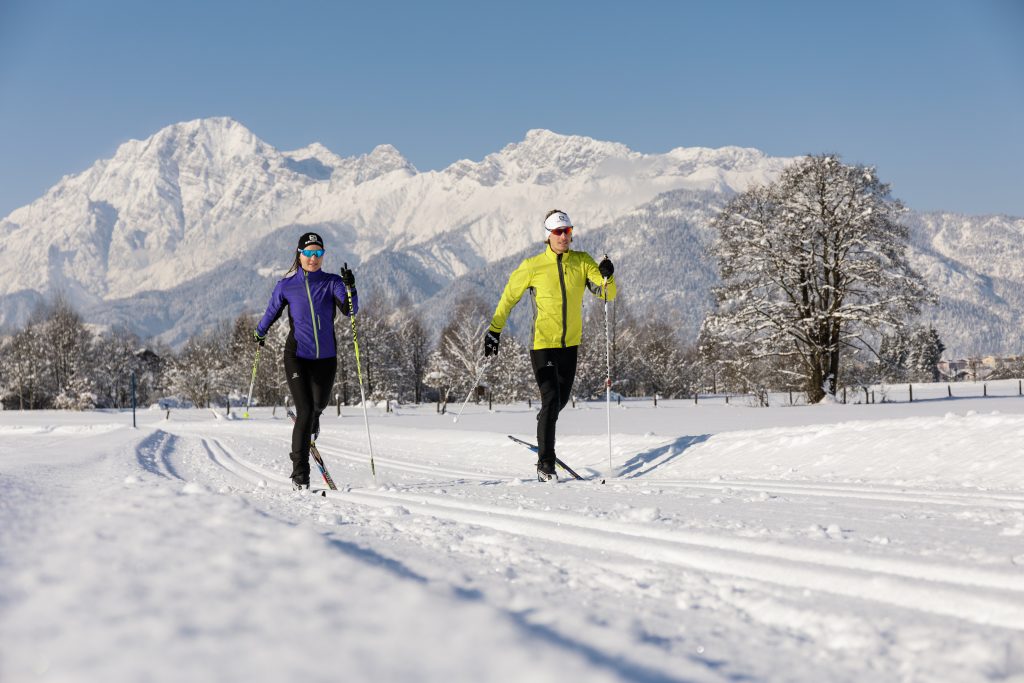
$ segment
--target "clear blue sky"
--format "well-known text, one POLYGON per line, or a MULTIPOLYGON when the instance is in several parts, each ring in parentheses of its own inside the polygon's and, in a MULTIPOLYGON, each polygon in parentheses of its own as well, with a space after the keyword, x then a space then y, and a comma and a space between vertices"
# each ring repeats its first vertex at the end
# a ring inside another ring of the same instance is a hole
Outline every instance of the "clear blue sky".
POLYGON ((38 197, 65 174, 79 173, 129 139, 147 137, 167 124, 209 116, 231 116, 283 151, 318 141, 343 156, 364 153, 381 143, 392 143, 421 170, 440 169, 459 159, 480 159, 536 127, 620 142, 640 152, 663 152, 678 146, 749 146, 780 156, 837 151, 846 161, 873 164, 898 197, 915 209, 1024 215, 1024 0, 693 1, 473 2, 130 0, 0 0, 0 217, 38 197))

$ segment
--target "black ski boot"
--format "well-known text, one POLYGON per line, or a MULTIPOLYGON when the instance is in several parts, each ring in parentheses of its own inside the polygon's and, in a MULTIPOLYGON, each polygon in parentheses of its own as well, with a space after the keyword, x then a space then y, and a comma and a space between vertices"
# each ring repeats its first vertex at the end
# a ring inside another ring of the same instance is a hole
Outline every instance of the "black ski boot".
POLYGON ((298 457, 294 454, 290 454, 293 464, 292 474, 290 478, 295 490, 300 490, 309 489, 310 485, 310 472, 308 460, 309 456, 308 452, 304 457, 298 457))
POLYGON ((554 463, 542 462, 537 462, 537 477, 539 482, 548 482, 552 481, 557 482, 558 478, 556 471, 555 473, 554 463))

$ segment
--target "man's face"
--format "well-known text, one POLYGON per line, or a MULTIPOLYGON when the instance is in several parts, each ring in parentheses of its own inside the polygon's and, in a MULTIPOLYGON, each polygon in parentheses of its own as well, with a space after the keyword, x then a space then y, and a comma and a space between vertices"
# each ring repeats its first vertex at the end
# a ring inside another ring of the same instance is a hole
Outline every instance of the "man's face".
POLYGON ((557 254, 562 254, 568 252, 571 241, 572 227, 548 230, 549 237, 548 241, 553 252, 557 254))

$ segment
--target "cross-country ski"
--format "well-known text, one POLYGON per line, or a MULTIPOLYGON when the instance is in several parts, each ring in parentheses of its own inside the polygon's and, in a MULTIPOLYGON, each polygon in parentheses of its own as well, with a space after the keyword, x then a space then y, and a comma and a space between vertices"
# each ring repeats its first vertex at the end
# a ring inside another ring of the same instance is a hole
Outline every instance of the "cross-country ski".
MULTIPOLYGON (((579 480, 583 480, 584 478, 567 465, 559 458, 555 457, 555 461, 556 465, 561 468, 575 479, 579 480)), ((538 453, 538 447, 535 445, 511 435, 507 435, 510 440, 526 447, 535 454, 538 453)))

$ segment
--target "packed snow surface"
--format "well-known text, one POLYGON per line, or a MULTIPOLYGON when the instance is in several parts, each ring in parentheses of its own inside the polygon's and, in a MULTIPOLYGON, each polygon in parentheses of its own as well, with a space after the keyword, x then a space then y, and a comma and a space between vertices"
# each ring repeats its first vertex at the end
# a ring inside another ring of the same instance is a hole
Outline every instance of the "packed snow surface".
POLYGON ((372 479, 362 411, 351 407, 325 413, 319 446, 339 491, 293 492, 288 486, 290 423, 281 409, 255 408, 248 419, 208 410, 141 411, 133 429, 131 413, 1 412, 0 417, 0 681, 250 681, 1024 681, 1024 399, 1016 396, 875 404, 759 408, 743 404, 632 401, 613 406, 610 454, 603 402, 568 407, 559 421, 558 455, 588 480, 541 484, 533 479, 533 453, 505 438, 508 433, 533 441, 535 410, 525 406, 470 405, 457 423, 431 406, 368 409, 377 476, 372 479))

